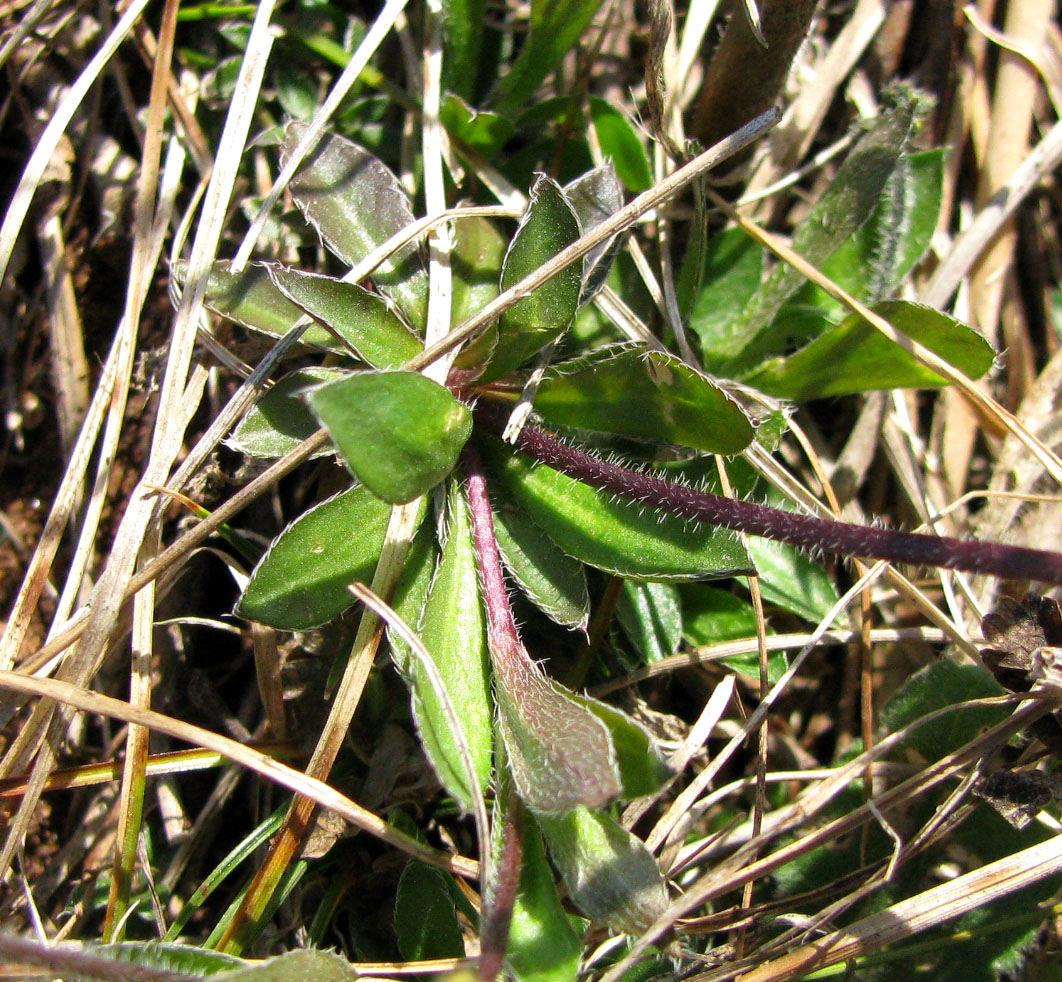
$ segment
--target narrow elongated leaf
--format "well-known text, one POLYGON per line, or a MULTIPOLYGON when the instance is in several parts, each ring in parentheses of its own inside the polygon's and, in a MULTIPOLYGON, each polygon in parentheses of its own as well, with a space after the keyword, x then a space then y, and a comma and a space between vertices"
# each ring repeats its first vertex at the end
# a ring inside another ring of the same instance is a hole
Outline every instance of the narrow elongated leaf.
MULTIPOLYGON (((893 104, 855 145, 831 184, 795 231, 792 245, 795 251, 814 264, 821 265, 868 219, 878 204, 881 193, 907 145, 919 107, 917 98, 910 89, 896 89, 893 104)), ((709 369, 733 377, 784 345, 787 339, 771 331, 770 326, 783 304, 803 283, 803 276, 789 265, 781 264, 758 290, 739 318, 731 322, 725 336, 717 335, 711 350, 705 349, 709 369)))
POLYGON ((330 277, 271 264, 268 268, 270 276, 280 291, 303 311, 325 326, 329 327, 351 346, 360 358, 374 368, 386 369, 399 367, 423 350, 423 342, 409 331, 383 300, 354 284, 330 277))
POLYGON ((464 957, 462 934, 450 890, 449 875, 437 868, 414 859, 408 862, 400 878, 395 906, 395 932, 400 953, 406 960, 420 960, 464 957))
POLYGON ((479 592, 478 568, 466 503, 455 484, 448 498, 448 536, 438 568, 433 577, 418 632, 437 669, 459 721, 475 767, 480 788, 471 790, 450 724, 431 681, 417 663, 409 666, 412 681, 414 717, 423 747, 444 787, 467 809, 472 808, 473 794, 485 790, 491 777, 494 711, 491 697, 485 616, 479 592))
MULTIPOLYGON (((569 267, 531 294, 521 299, 502 315, 497 326, 497 342, 480 380, 488 381, 506 374, 567 330, 575 316, 581 289, 581 272, 579 264, 569 267)), ((561 188, 549 178, 539 174, 531 191, 528 207, 505 256, 501 278, 502 291, 516 284, 580 236, 579 222, 572 207, 561 188)))
POLYGON ((752 561, 735 534, 725 530, 693 524, 671 516, 659 514, 636 503, 611 497, 540 463, 533 465, 528 458, 504 449, 497 440, 482 441, 497 478, 510 496, 562 550, 590 565, 621 576, 649 580, 687 580, 747 574, 753 570, 752 561))
POLYGON ((581 630, 585 629, 589 615, 589 601, 583 565, 562 551, 518 509, 504 505, 495 509, 495 531, 501 555, 506 567, 528 598, 548 616, 559 624, 581 630))
POLYGON ((513 114, 531 102, 531 96, 540 84, 582 35, 601 5, 601 0, 532 0, 530 7, 530 30, 518 57, 508 73, 501 79, 494 102, 494 108, 502 115, 513 114))
MULTIPOLYGON (((331 250, 351 267, 414 220, 408 196, 394 174, 377 158, 361 147, 337 135, 325 134, 306 158, 288 186, 297 204, 331 250)), ((416 247, 409 244, 381 264, 373 275, 373 282, 382 293, 393 298, 413 326, 422 330, 427 310, 427 276, 416 247)), ((305 124, 293 122, 286 128, 282 156, 284 161, 305 131, 305 124)))
POLYGON ((574 982, 577 976, 582 945, 560 900, 539 830, 532 816, 525 811, 521 814, 522 860, 519 886, 512 917, 506 961, 518 982, 574 982))
POLYGON ((481 58, 482 38, 485 20, 486 0, 443 0, 444 47, 443 70, 444 89, 457 93, 465 99, 472 99, 475 92, 475 84, 482 65, 481 58))
POLYGON ((752 440, 755 432, 745 413, 722 388, 674 355, 635 345, 624 344, 601 348, 578 360, 555 366, 539 386, 535 399, 535 409, 550 424, 608 432, 688 446, 701 451, 731 455, 741 452, 752 440))
MULTIPOLYGON (((235 450, 255 457, 280 458, 293 449, 317 430, 318 423, 301 397, 302 393, 311 386, 340 377, 346 373, 340 369, 311 367, 295 371, 278 380, 247 413, 226 443, 235 450)), ((326 455, 334 452, 330 446, 317 451, 316 456, 326 455)))
MULTIPOLYGON (((947 384, 947 380, 920 364, 913 356, 887 338, 859 316, 854 314, 794 354, 768 361, 748 378, 749 383, 770 394, 797 401, 878 389, 935 387, 947 384)), ((944 313, 927 306, 906 301, 886 301, 871 308, 913 340, 919 342, 971 378, 979 378, 992 367, 996 353, 986 339, 975 330, 944 313)))
POLYGON ((347 588, 352 582, 370 580, 380 553, 391 508, 361 486, 341 493, 312 508, 290 524, 278 537, 255 569, 235 611, 238 616, 287 630, 303 630, 326 623, 354 604, 354 598, 347 588))
MULTIPOLYGON (((239 274, 233 274, 229 260, 221 260, 214 264, 209 275, 204 302, 209 309, 243 326, 277 338, 286 334, 303 315, 303 311, 283 295, 273 282, 265 265, 261 263, 251 263, 239 274)), ((336 351, 344 351, 344 345, 323 328, 312 324, 303 331, 300 341, 304 344, 336 351)), ((174 263, 171 272, 175 279, 183 284, 187 269, 186 263, 174 263)))
POLYGON ((654 859, 641 841, 626 831, 605 813, 587 808, 579 808, 561 816, 538 816, 537 820, 555 864, 568 887, 571 898, 586 915, 624 933, 636 934, 651 925, 666 908, 668 901, 666 886, 654 859))
POLYGON ((430 490, 450 472, 472 429, 471 412, 443 387, 419 374, 408 372, 371 373, 365 372, 322 385, 310 391, 308 397, 311 407, 355 475, 377 496, 393 504, 408 502, 430 490))

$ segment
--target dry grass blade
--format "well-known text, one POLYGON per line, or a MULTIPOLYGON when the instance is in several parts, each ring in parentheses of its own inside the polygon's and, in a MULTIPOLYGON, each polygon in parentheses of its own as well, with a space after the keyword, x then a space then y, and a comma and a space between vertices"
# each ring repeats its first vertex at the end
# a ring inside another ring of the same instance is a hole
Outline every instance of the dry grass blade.
POLYGON ((150 710, 141 709, 124 702, 55 679, 35 679, 8 672, 0 672, 0 688, 60 702, 77 710, 137 724, 179 740, 211 750, 337 813, 360 829, 416 858, 464 876, 475 878, 479 872, 478 862, 433 851, 399 832, 382 819, 363 808, 325 783, 308 776, 257 750, 224 736, 150 710))

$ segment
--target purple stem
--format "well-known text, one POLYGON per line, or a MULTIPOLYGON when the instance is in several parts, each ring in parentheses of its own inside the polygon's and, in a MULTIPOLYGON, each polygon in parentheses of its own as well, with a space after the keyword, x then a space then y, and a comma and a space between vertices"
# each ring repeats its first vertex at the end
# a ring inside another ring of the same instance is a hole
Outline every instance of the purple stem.
MULTIPOLYGON (((989 542, 979 542, 854 524, 808 516, 701 491, 602 460, 565 443, 541 429, 528 425, 521 432, 515 445, 522 452, 588 485, 671 513, 737 531, 849 558, 881 559, 891 562, 946 568, 1019 580, 1034 580, 1062 586, 1062 553, 989 542)), ((497 434, 505 424, 505 411, 481 401, 476 410, 477 418, 497 434)))
POLYGON ((479 967, 480 982, 494 982, 501 969, 507 948, 513 913, 518 892, 523 862, 523 837, 521 819, 522 804, 517 794, 510 791, 506 804, 504 822, 494 875, 494 883, 486 885, 483 896, 484 908, 479 967))

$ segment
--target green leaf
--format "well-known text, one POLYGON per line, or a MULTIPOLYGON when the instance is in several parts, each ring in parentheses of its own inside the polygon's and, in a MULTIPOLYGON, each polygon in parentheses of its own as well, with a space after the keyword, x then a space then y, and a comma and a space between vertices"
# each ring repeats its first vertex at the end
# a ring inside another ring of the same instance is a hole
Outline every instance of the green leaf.
POLYGON ((590 97, 589 104, 591 119, 603 155, 611 159, 617 173, 627 189, 635 193, 647 190, 653 183, 651 167, 645 148, 635 128, 626 115, 606 100, 596 97, 590 97))
MULTIPOLYGON (((897 88, 894 103, 856 143, 833 181, 794 232, 792 248, 811 263, 821 265, 868 219, 878 204, 883 190, 909 140, 919 107, 917 98, 910 89, 897 88)), ((752 298, 740 316, 729 324, 726 334, 716 337, 710 350, 705 348, 708 369, 731 377, 754 366, 762 358, 776 351, 787 342, 770 328, 783 303, 798 290, 804 281, 802 274, 786 264, 780 264, 752 298)))
POLYGON ((444 34, 443 83, 445 89, 458 93, 463 99, 471 99, 475 90, 476 81, 482 67, 481 59, 483 34, 486 16, 486 0, 442 0, 444 34))
POLYGON ((579 808, 562 816, 536 816, 551 855, 567 886, 572 900, 588 916, 622 932, 636 934, 648 928, 667 908, 668 896, 664 880, 653 857, 641 842, 601 811, 579 808))
POLYGON ((246 962, 232 955, 191 945, 153 941, 137 941, 101 945, 87 948, 87 953, 98 955, 118 961, 176 973, 197 976, 212 976, 246 966, 246 962))
MULTIPOLYGON (((304 160, 289 185, 294 200, 331 250, 347 264, 353 266, 414 220, 408 196, 394 174, 371 153, 340 136, 325 134, 304 160)), ((411 325, 420 329, 425 322, 427 306, 427 276, 415 245, 411 243, 383 262, 371 276, 376 288, 397 303, 411 325)), ((286 129, 281 162, 286 160, 305 131, 305 123, 291 122, 286 129)))
POLYGON ((540 84, 559 63, 568 50, 578 41, 601 5, 602 0, 532 0, 530 7, 530 30, 516 60, 498 85, 494 103, 495 110, 502 115, 512 115, 533 101, 531 97, 540 84))
POLYGON ((378 497, 393 504, 408 502, 433 488, 451 471, 472 429, 471 412, 441 385, 419 374, 408 372, 364 372, 316 387, 308 395, 311 407, 357 478, 378 497))
MULTIPOLYGON (((529 295, 519 300, 500 317, 497 326, 497 343, 480 379, 485 382, 505 375, 566 331, 575 316, 581 289, 581 267, 574 263, 529 295)), ((548 177, 540 174, 532 188, 528 206, 504 259, 500 284, 503 291, 516 284, 578 238, 580 234, 579 222, 573 209, 560 187, 548 177)))
POLYGON ((451 315, 452 325, 456 326, 478 311, 499 294, 498 283, 507 243, 495 224, 483 217, 461 219, 454 224, 454 245, 451 257, 453 288, 451 315))
POLYGON ((310 949, 296 949, 279 956, 239 969, 216 975, 217 982, 357 982, 358 974, 347 960, 332 952, 310 949))
POLYGON ((1006 706, 989 706, 963 707, 962 703, 976 699, 998 696, 1002 689, 980 666, 958 664, 950 659, 944 658, 915 673, 885 707, 882 713, 883 724, 889 732, 895 732, 944 707, 955 706, 956 710, 915 730, 905 744, 917 751, 925 761, 934 762, 969 742, 984 729, 1002 722, 1011 712, 1006 706))
POLYGON ((452 485, 448 500, 448 536, 426 600, 418 632, 437 669, 463 732, 479 782, 479 789, 470 789, 455 737, 434 686, 421 667, 415 662, 407 666, 412 683, 414 717, 425 753, 447 791, 469 811, 472 807, 474 795, 486 789, 490 779, 492 763, 494 711, 491 697, 485 615, 479 592, 478 563, 472 540, 467 506, 456 484, 452 485))
MULTIPOLYGON (((726 641, 755 637, 756 631, 755 613, 750 603, 731 593, 705 584, 682 584, 679 588, 681 597, 683 632, 685 639, 693 646, 706 646, 726 641)), ((720 662, 736 672, 755 679, 759 678, 759 655, 756 652, 724 657, 720 662)), ((786 670, 788 662, 783 652, 768 656, 768 681, 773 684, 786 670)))
MULTIPOLYGON (((922 153, 902 155, 885 185, 880 199, 871 218, 848 240, 839 247, 822 268, 823 273, 852 296, 867 303, 888 299, 904 277, 926 253, 937 225, 941 204, 945 151, 938 149, 922 153)), ((840 302, 810 282, 804 286, 795 298, 821 308, 832 321, 842 318, 849 312, 840 302)))
MULTIPOLYGON (((287 333, 303 315, 302 310, 285 297, 273 282, 264 263, 250 263, 241 274, 233 274, 229 260, 215 262, 209 274, 204 302, 209 309, 248 328, 278 339, 287 333)), ((311 324, 302 333, 300 343, 337 351, 345 350, 344 345, 323 328, 311 324)), ((182 262, 173 264, 171 271, 176 281, 184 286, 188 266, 182 262)))
POLYGON ((519 885, 511 922, 506 959, 509 968, 519 982, 574 982, 578 972, 582 945, 560 900, 539 830, 530 814, 521 810, 522 861, 519 885))
POLYGON ((735 533, 704 525, 696 525, 671 515, 661 514, 625 499, 618 499, 571 478, 543 464, 532 464, 527 457, 505 450, 499 441, 483 440, 483 445, 499 482, 515 502, 562 550, 586 563, 619 576, 651 580, 687 580, 748 574, 753 570, 752 561, 735 533))
MULTIPOLYGON (((917 362, 915 358, 855 313, 796 353, 766 362, 745 381, 772 395, 797 401, 841 395, 876 389, 933 387, 948 384, 945 379, 917 362)), ((946 314, 927 306, 906 301, 884 301, 871 308, 913 340, 919 342, 971 378, 979 378, 992 367, 996 353, 985 338, 973 329, 946 314)))
MULTIPOLYGON (((564 193, 575 212, 583 235, 591 231, 619 210, 623 204, 623 192, 613 164, 609 161, 589 171, 565 186, 564 193)), ((580 306, 587 304, 600 290, 604 284, 614 260, 622 245, 622 236, 615 236, 599 245, 584 257, 582 263, 583 273, 579 301, 580 306)))
POLYGON ((447 93, 440 109, 440 120, 450 134, 472 149, 489 158, 497 153, 514 133, 514 125, 510 119, 493 112, 476 110, 471 107, 458 95, 447 93))
POLYGON ((622 585, 616 612, 617 621, 641 658, 642 664, 648 664, 669 656, 677 650, 682 638, 682 611, 680 606, 678 588, 672 584, 625 580, 622 585))
MULTIPOLYGON (((346 371, 330 368, 308 367, 291 373, 278 380, 247 413, 226 443, 230 447, 249 456, 268 458, 280 458, 318 430, 318 424, 300 394, 313 385, 345 375, 346 371)), ((322 456, 335 452, 330 446, 316 452, 314 456, 322 456)))
POLYGON ((364 488, 358 487, 341 493, 310 509, 290 524, 278 537, 255 569, 235 611, 238 616, 286 630, 303 630, 326 623, 353 605, 355 599, 347 587, 355 581, 370 581, 379 555, 390 514, 390 507, 364 488))
POLYGON ((495 510, 495 532, 503 562, 515 581, 532 602, 555 622, 574 629, 585 630, 589 615, 589 600, 583 564, 564 553, 517 508, 502 502, 495 510))
POLYGON ((673 773, 662 758, 652 737, 644 727, 616 708, 585 695, 573 695, 574 699, 595 714, 608 728, 612 741, 622 785, 621 797, 629 799, 655 793, 673 773))
POLYGON ((838 598, 833 582, 823 569, 796 548, 787 544, 750 536, 747 541, 748 550, 756 565, 764 598, 815 623, 824 618, 838 598))
POLYGON ((737 319, 760 285, 763 273, 764 248, 741 229, 736 227, 721 232, 708 243, 703 287, 698 294, 689 326, 699 337, 705 351, 711 352, 727 335, 730 324, 737 319))
POLYGON ((462 935, 450 889, 449 875, 439 869, 415 859, 407 863, 399 882, 395 908, 395 929, 399 951, 404 959, 414 961, 442 958, 460 958, 465 955, 462 935))
POLYGON ((523 650, 491 647, 496 680, 495 694, 498 707, 498 724, 504 743, 513 780, 522 800, 538 814, 559 814, 581 805, 604 805, 621 793, 622 786, 609 727, 561 685, 546 676, 523 650))
POLYGON ((586 356, 554 367, 539 386, 534 402, 535 409, 549 424, 622 434, 628 436, 683 445, 706 452, 731 455, 743 451, 753 439, 754 430, 743 410, 721 387, 676 356, 637 345, 623 344, 599 348, 586 356))
POLYGON ((423 350, 423 342, 408 330, 383 299, 352 283, 347 283, 335 278, 271 264, 268 268, 270 276, 280 291, 303 311, 346 341, 361 359, 373 367, 383 369, 400 367, 423 350))

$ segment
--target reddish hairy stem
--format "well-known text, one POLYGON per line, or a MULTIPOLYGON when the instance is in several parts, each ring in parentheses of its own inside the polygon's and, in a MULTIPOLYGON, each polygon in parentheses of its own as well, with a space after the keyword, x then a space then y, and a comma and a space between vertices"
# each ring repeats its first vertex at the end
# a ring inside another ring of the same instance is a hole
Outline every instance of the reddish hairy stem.
MULTIPOLYGON (((879 559, 899 563, 946 568, 1019 580, 1033 580, 1062 586, 1062 553, 989 542, 979 542, 840 522, 789 512, 756 503, 722 497, 602 460, 572 446, 534 426, 525 426, 514 445, 524 453, 586 484, 657 509, 737 531, 849 558, 879 559)), ((505 411, 481 402, 476 411, 477 418, 495 432, 500 432, 505 420, 505 411)))

